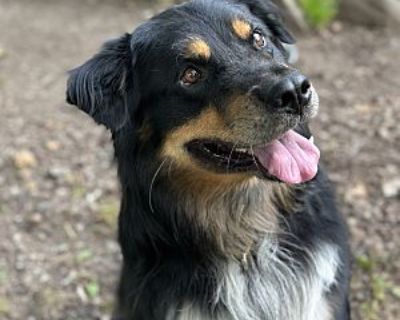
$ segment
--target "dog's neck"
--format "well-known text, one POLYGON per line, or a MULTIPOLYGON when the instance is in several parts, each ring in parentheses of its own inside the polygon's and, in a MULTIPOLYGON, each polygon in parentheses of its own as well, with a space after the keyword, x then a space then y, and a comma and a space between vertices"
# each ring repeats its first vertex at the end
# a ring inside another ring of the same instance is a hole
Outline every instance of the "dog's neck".
POLYGON ((253 177, 233 177, 229 180, 214 180, 215 177, 196 176, 191 173, 161 169, 149 180, 148 185, 142 185, 136 198, 147 199, 147 204, 143 200, 137 199, 142 208, 133 214, 141 216, 135 218, 152 220, 153 225, 156 221, 160 230, 155 238, 169 238, 166 242, 180 244, 187 243, 202 255, 209 255, 235 259, 246 263, 249 256, 256 251, 260 240, 268 236, 275 236, 280 233, 279 216, 284 212, 294 211, 296 206, 293 195, 296 191, 290 186, 253 177))
POLYGON ((282 210, 291 210, 294 206, 291 189, 286 185, 265 181, 254 177, 229 185, 224 183, 200 186, 204 182, 191 180, 192 183, 188 185, 181 194, 178 205, 179 214, 184 215, 197 228, 199 233, 206 233, 213 244, 216 251, 223 256, 234 257, 245 261, 247 255, 251 254, 260 239, 268 235, 279 235, 279 215, 282 210))

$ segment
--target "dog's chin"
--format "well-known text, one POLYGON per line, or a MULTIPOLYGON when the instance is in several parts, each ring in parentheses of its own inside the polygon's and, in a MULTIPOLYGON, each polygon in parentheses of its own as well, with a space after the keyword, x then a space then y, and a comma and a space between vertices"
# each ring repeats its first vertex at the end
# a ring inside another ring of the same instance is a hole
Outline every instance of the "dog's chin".
POLYGON ((319 151, 315 146, 313 142, 313 137, 307 138, 303 136, 291 129, 285 132, 276 139, 260 145, 243 147, 233 142, 229 142, 217 139, 195 139, 188 142, 185 146, 188 152, 198 165, 205 169, 215 173, 223 174, 244 173, 264 179, 292 184, 302 183, 310 180, 316 175, 318 166, 319 156, 319 151))

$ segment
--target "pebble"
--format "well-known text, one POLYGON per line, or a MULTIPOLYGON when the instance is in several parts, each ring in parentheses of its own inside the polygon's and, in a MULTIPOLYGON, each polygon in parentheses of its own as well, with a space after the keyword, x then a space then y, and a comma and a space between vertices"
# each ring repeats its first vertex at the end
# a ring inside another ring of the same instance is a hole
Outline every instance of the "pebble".
POLYGON ((55 166, 49 168, 46 175, 49 179, 56 180, 64 178, 69 172, 67 168, 59 166, 55 166))
POLYGON ((345 194, 345 198, 346 202, 350 203, 354 202, 354 199, 364 199, 368 197, 368 192, 367 188, 365 184, 361 182, 357 182, 356 184, 351 186, 347 191, 345 194))
POLYGON ((15 166, 19 169, 30 168, 36 167, 37 165, 37 160, 35 156, 31 151, 27 150, 22 150, 17 152, 16 152, 14 156, 14 162, 15 166))
POLYGON ((394 197, 400 194, 400 178, 396 178, 388 180, 382 183, 382 189, 383 195, 387 198, 389 198, 394 197))
POLYGON ((59 150, 61 146, 60 142, 59 142, 55 140, 48 140, 46 144, 46 148, 50 151, 57 151, 59 150))
POLYGON ((334 33, 340 33, 343 29, 343 24, 341 22, 337 21, 335 21, 335 23, 334 21, 330 27, 330 30, 334 33))
POLYGON ((78 296, 83 303, 87 303, 88 302, 88 298, 84 289, 82 286, 78 286, 76 289, 77 296, 78 296))
POLYGON ((7 53, 6 53, 5 49, 4 49, 0 47, 0 60, 6 57, 7 53))
POLYGON ((32 223, 36 225, 40 224, 43 220, 43 216, 39 213, 34 213, 30 216, 29 221, 32 223))

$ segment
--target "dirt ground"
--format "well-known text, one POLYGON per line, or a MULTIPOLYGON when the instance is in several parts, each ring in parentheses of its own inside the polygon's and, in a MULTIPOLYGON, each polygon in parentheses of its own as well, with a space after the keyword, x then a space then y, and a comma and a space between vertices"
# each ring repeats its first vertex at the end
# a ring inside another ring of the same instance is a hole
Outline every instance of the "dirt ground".
MULTIPOLYGON (((109 319, 117 275, 121 258, 116 239, 115 217, 118 207, 118 187, 109 134, 84 115, 64 103, 66 71, 90 57, 104 40, 130 30, 152 13, 134 4, 127 5, 117 1, 46 1, 0 0, 0 257, 0 319, 34 320, 61 319, 109 319)), ((400 320, 400 125, 400 64, 399 60, 400 40, 398 30, 368 30, 357 27, 337 24, 331 30, 322 34, 300 38, 299 43, 301 54, 300 67, 310 76, 319 92, 321 100, 321 112, 313 127, 316 139, 323 153, 323 161, 337 187, 339 204, 349 224, 354 256, 354 272, 352 286, 352 307, 355 320, 400 320)))

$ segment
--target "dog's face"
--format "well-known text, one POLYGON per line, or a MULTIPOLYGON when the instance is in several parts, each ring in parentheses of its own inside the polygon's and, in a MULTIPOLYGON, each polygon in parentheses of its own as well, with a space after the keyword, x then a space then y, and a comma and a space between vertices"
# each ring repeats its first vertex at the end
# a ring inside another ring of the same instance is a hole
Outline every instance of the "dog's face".
POLYGON ((285 52, 282 43, 292 43, 293 39, 282 25, 275 8, 271 3, 260 0, 225 0, 219 1, 195 1, 171 8, 142 25, 132 34, 106 44, 102 51, 82 66, 72 71, 67 94, 69 101, 92 115, 97 122, 104 124, 116 134, 127 126, 134 127, 136 144, 150 146, 155 158, 160 161, 169 160, 178 167, 204 175, 233 176, 257 176, 292 183, 303 182, 315 177, 319 156, 318 150, 299 129, 310 118, 315 115, 318 107, 318 96, 307 78, 286 64, 285 52))

